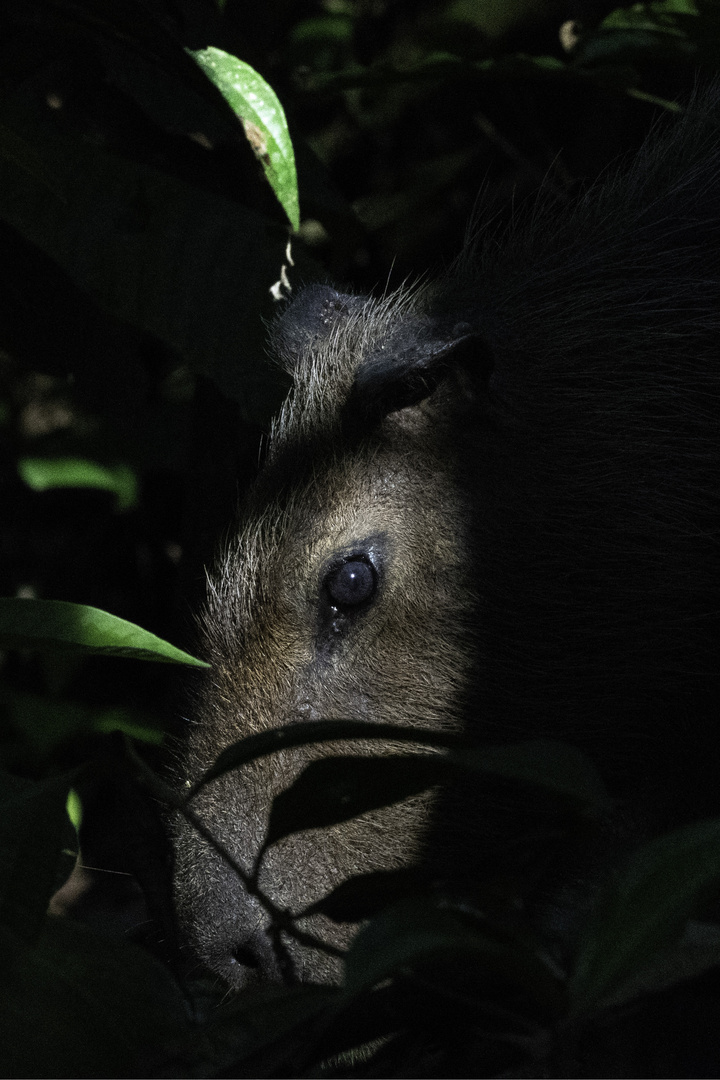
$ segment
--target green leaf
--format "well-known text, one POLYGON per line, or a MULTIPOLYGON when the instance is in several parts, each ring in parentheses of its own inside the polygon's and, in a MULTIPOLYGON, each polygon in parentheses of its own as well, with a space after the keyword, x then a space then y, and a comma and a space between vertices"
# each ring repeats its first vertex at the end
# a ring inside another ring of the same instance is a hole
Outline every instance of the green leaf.
POLYGON ((699 901, 720 884, 720 819, 694 824, 658 839, 640 850, 627 870, 603 892, 589 923, 578 954, 571 990, 574 1012, 581 1012, 619 994, 624 983, 635 978, 663 952, 678 944, 699 901))
POLYGON ((179 663, 201 667, 208 665, 132 623, 94 607, 62 601, 0 598, 0 641, 5 647, 40 650, 66 650, 169 663, 179 663))
POLYGON ((507 34, 513 27, 537 18, 541 4, 536 0, 483 0, 482 4, 474 0, 453 0, 441 9, 442 13, 439 17, 443 20, 442 24, 447 24, 459 34, 474 26, 486 37, 494 39, 500 38, 507 34))
POLYGON ((138 946, 106 934, 93 933, 88 928, 63 919, 46 919, 41 938, 30 948, 7 931, 0 933, 0 1075, 18 1077, 123 1077, 148 1075, 149 1061, 167 1041, 187 1026, 184 1000, 166 969, 138 946))
POLYGON ((131 738, 157 746, 163 739, 163 732, 155 719, 119 706, 90 706, 52 696, 14 691, 0 683, 0 708, 9 727, 21 737, 34 757, 50 753, 64 742, 82 735, 122 732, 131 738))
POLYGON ((660 30, 680 34, 676 22, 677 16, 696 19, 700 16, 695 0, 655 0, 648 3, 637 3, 616 9, 608 14, 600 24, 602 29, 633 29, 660 30))
POLYGON ((432 973, 437 977, 440 965, 447 965, 450 972, 460 964, 470 974, 475 970, 478 988, 496 987, 498 979, 526 992, 546 1012, 562 1017, 565 1007, 565 987, 550 961, 530 947, 497 939, 482 932, 477 921, 452 908, 441 908, 425 900, 412 899, 402 902, 386 910, 357 934, 346 957, 345 988, 351 995, 363 992, 397 974, 432 973))
POLYGON ((346 14, 337 13, 312 16, 301 21, 292 28, 289 35, 290 42, 294 45, 312 45, 323 44, 327 42, 339 43, 350 46, 354 32, 353 19, 346 14))
POLYGON ((300 228, 299 200, 294 152, 283 108, 272 88, 250 65, 214 46, 191 54, 208 77, 218 88, 225 99, 242 122, 246 136, 294 230, 300 228))
MULTIPOLYGON (((638 66, 649 61, 661 62, 669 60, 715 63, 720 42, 720 21, 716 4, 709 2, 698 5, 692 0, 658 0, 650 3, 637 3, 611 11, 593 32, 582 38, 574 54, 574 60, 591 71, 595 68, 608 70, 613 66, 638 66)), ((654 100, 652 95, 644 95, 638 90, 628 91, 636 96, 654 100)), ((677 111, 682 111, 680 105, 669 103, 677 111)), ((659 99, 665 108, 669 104, 659 99)))
POLYGON ((335 92, 345 89, 370 87, 379 88, 396 83, 420 83, 458 80, 482 82, 519 79, 572 81, 585 80, 587 76, 563 61, 551 56, 530 56, 519 53, 473 62, 447 52, 436 52, 427 55, 421 61, 403 66, 375 65, 367 67, 358 64, 349 66, 344 71, 331 73, 319 72, 307 77, 306 88, 316 92, 335 92))
POLYGON ((82 802, 79 795, 74 789, 70 789, 66 803, 66 809, 68 817, 76 832, 80 830, 83 818, 83 811, 82 802))
POLYGON ((701 976, 713 968, 720 967, 720 925, 690 921, 681 940, 670 949, 660 953, 658 957, 623 983, 604 1005, 611 1010, 648 994, 658 993, 678 984, 701 976))
MULTIPOLYGON (((11 928, 22 940, 34 942, 43 927, 49 900, 58 884, 58 875, 65 845, 73 840, 73 830, 67 815, 67 801, 75 773, 38 782, 28 782, 6 774, 0 774, 0 925, 11 928)), ((70 874, 70 863, 64 869, 70 874)))
POLYGON ((475 747, 467 751, 452 754, 451 759, 459 766, 530 784, 566 798, 577 804, 582 812, 595 816, 601 815, 611 809, 612 801, 599 774, 590 760, 580 751, 569 744, 553 740, 534 740, 506 746, 475 747))
POLYGON ((113 492, 117 498, 117 507, 119 511, 131 509, 137 504, 137 482, 134 472, 126 465, 107 466, 80 458, 49 458, 26 457, 18 460, 18 470, 23 481, 32 489, 39 492, 57 488, 91 488, 113 492))
POLYGON ((239 402, 243 415, 266 418, 281 400, 283 389, 279 375, 258 361, 264 336, 260 314, 272 314, 271 286, 279 279, 285 259, 286 230, 248 207, 189 184, 148 165, 117 155, 74 132, 47 108, 41 109, 20 96, 0 99, 0 124, 22 137, 42 160, 61 198, 50 193, 42 179, 36 178, 9 156, 0 156, 0 216, 57 263, 75 282, 115 316, 150 333, 180 353, 194 368, 210 376, 226 394, 239 402))

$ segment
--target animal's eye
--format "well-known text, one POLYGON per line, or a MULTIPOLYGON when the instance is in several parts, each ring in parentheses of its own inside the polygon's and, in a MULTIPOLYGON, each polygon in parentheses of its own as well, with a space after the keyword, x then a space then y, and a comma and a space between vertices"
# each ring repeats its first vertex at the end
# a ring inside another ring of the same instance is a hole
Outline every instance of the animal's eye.
POLYGON ((375 570, 371 564, 359 559, 350 559, 332 572, 325 581, 328 594, 332 602, 341 608, 356 607, 364 603, 371 598, 377 587, 377 576, 375 570))

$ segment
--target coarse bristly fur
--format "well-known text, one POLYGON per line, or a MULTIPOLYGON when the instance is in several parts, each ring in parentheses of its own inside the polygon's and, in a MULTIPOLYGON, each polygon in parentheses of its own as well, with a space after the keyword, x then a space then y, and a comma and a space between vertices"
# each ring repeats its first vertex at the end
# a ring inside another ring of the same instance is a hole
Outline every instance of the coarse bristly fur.
MULTIPOLYGON (((357 718, 469 731, 482 744, 553 735, 588 750, 623 809, 610 829, 621 845, 720 809, 717 781, 720 592, 720 89, 695 96, 684 119, 653 136, 630 166, 590 187, 569 210, 541 199, 534 213, 502 233, 479 236, 445 280, 375 300, 314 285, 289 306, 274 329, 273 344, 295 385, 272 431, 269 459, 243 509, 241 526, 211 580, 203 632, 211 668, 183 763, 192 782, 225 746, 246 734, 306 719, 357 718), (362 604, 337 607, 335 574, 347 562, 372 568, 373 591, 362 604)), ((376 812, 324 832, 292 836, 269 851, 259 884, 279 904, 298 912, 352 873, 420 860, 446 874, 461 862, 466 878, 492 867, 512 872, 539 848, 532 806, 511 806, 498 786, 475 784, 376 812)), ((189 827, 180 826, 176 842, 178 911, 192 946, 234 986, 279 974, 265 933, 266 916, 219 857, 189 827)), ((213 782, 196 800, 198 813, 248 868, 262 843, 271 800, 321 748, 273 755, 213 782)), ((293 942, 287 944, 300 978, 334 978, 334 963, 293 942)), ((563 874, 545 849, 530 876, 551 893, 563 874)), ((344 939, 338 928, 311 920, 305 924, 339 945, 344 939)))

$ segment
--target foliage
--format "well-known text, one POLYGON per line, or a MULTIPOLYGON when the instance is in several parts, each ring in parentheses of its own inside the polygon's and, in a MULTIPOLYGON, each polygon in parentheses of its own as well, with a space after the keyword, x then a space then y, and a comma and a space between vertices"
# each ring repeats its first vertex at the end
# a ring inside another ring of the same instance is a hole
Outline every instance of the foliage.
MULTIPOLYGON (((336 920, 367 921, 348 951, 342 986, 267 988, 214 1008, 203 1022, 190 1025, 172 975, 137 946, 100 937, 88 927, 44 915, 51 893, 64 874, 60 864, 70 831, 64 802, 74 775, 29 784, 5 777, 0 852, 5 868, 2 902, 4 1005, 0 1012, 6 1068, 21 1075, 125 1075, 143 1061, 150 1075, 176 1075, 174 1062, 182 1062, 181 1075, 387 1075, 411 1052, 414 1074, 492 1076, 513 1068, 547 1069, 563 1058, 582 1063, 582 1040, 620 1009, 642 1009, 657 994, 688 985, 720 961, 720 927, 690 920, 720 878, 720 821, 700 822, 641 847, 596 896, 571 956, 559 956, 524 915, 514 883, 477 882, 472 894, 458 895, 450 884, 423 880, 421 871, 364 875, 343 884, 314 907, 336 920), (53 1034, 52 1060, 45 1040, 19 1045, 14 1035, 38 1024, 53 1034)), ((322 823, 317 821, 306 803, 317 761, 275 803, 265 849, 289 833, 347 819, 347 800, 369 781, 370 793, 355 814, 381 802, 376 793, 385 788, 385 804, 405 795, 407 778, 390 757, 320 761, 331 779, 322 823)), ((569 771, 566 747, 544 746, 539 760, 556 762, 552 781, 540 770, 534 781, 562 801, 564 828, 596 828, 608 802, 588 762, 575 761, 569 771)), ((246 882, 283 933, 308 940, 296 923, 256 887, 256 869, 246 882)), ((430 757, 409 755, 405 763, 421 762, 425 787, 445 780, 448 756, 438 751, 430 757)), ((152 791, 191 817, 192 792, 183 802, 131 755, 152 791)), ((527 781, 527 748, 501 748, 506 770, 527 781)), ((256 739, 231 749, 245 763, 268 751, 256 739)), ((339 737, 341 725, 330 733, 295 731, 295 745, 339 737)), ((461 768, 467 757, 449 737, 447 751, 461 768)), ((378 724, 366 737, 376 741, 382 733, 378 724)), ((346 734, 357 741, 359 733, 348 723, 346 734)), ((468 767, 482 769, 479 753, 468 767)))
POLYGON ((61 601, 0 598, 0 640, 6 647, 91 652, 97 651, 107 655, 136 657, 140 659, 203 666, 202 662, 128 622, 93 608, 61 601))
MULTIPOLYGON (((258 432, 282 397, 282 377, 264 361, 264 323, 287 288, 326 275, 367 287, 419 273, 458 252, 481 186, 487 215, 502 215, 542 184, 560 200, 641 139, 657 109, 672 112, 698 67, 717 68, 720 21, 712 0, 583 5, 583 22, 560 24, 552 6, 536 0, 371 5, 347 0, 288 5, 149 0, 8 0, 0 14, 0 279, 6 301, 0 314, 0 464, 5 512, 0 527, 0 638, 4 651, 0 687, 0 951, 0 1073, 17 1076, 410 1075, 575 1075, 602 1050, 607 1075, 636 1043, 657 1039, 658 1017, 700 1005, 708 1030, 718 1029, 713 981, 720 936, 706 898, 716 895, 720 870, 720 824, 694 823, 635 851, 602 888, 563 901, 578 920, 570 953, 526 916, 524 882, 478 881, 470 897, 411 868, 402 873, 368 874, 342 884, 313 907, 335 921, 364 922, 347 955, 342 986, 270 987, 221 1004, 201 980, 180 991, 161 873, 165 850, 156 846, 152 811, 159 800, 192 817, 192 791, 181 800, 120 742, 118 732, 142 742, 152 764, 163 730, 177 728, 172 671, 199 663, 165 638, 193 647, 186 607, 200 593, 201 571, 254 464, 258 432), (65 808, 71 791, 82 801, 82 861, 139 881, 153 933, 133 939, 61 916, 58 899, 76 861, 78 840, 65 808)), ((275 802, 265 849, 296 830, 322 827, 463 775, 497 775, 540 792, 561 835, 587 837, 604 828, 609 800, 590 763, 558 743, 477 749, 437 733, 414 731, 406 754, 398 748, 408 734, 340 721, 285 729, 228 747, 202 783, 263 755, 327 739, 391 738, 394 756, 317 760, 275 802)), ((275 921, 276 941, 303 930, 257 888, 254 873, 246 881, 275 921)), ((674 1068, 670 1035, 656 1050, 674 1068)))
POLYGON ((193 54, 201 68, 218 88, 241 120, 247 138, 287 216, 291 227, 296 231, 299 227, 299 206, 294 153, 282 107, 272 89, 250 65, 216 48, 211 48, 193 54))

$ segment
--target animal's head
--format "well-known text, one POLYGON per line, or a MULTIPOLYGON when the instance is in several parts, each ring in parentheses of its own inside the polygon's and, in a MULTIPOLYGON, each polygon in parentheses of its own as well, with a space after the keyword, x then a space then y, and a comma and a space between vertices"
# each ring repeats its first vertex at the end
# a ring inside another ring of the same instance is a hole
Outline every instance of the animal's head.
MULTIPOLYGON (((422 293, 378 301, 342 295, 322 286, 303 292, 279 320, 274 333, 275 349, 294 378, 294 387, 272 431, 267 462, 243 509, 239 534, 228 546, 211 580, 203 624, 207 657, 212 665, 186 754, 187 779, 193 783, 225 747, 252 733, 311 720, 352 719, 458 729, 473 661, 472 629, 476 582, 468 548, 467 451, 481 425, 476 392, 488 365, 477 336, 469 325, 425 313, 422 293)), ((417 856, 423 842, 429 800, 419 797, 328 829, 291 836, 264 853, 257 886, 279 906, 297 913, 353 873, 402 865, 417 856)), ((187 825, 177 839, 179 914, 199 955, 235 985, 243 985, 254 968, 265 978, 277 975, 276 958, 267 935, 267 914, 221 857, 187 825)), ((337 744, 273 754, 211 782, 193 802, 194 809, 248 873, 263 842, 272 800, 313 757, 338 751, 337 744)), ((291 941, 287 944, 300 977, 331 975, 334 962, 291 941)), ((340 943, 344 935, 318 918, 300 923, 340 943)), ((377 745, 354 748, 360 753, 379 752, 377 745)))

